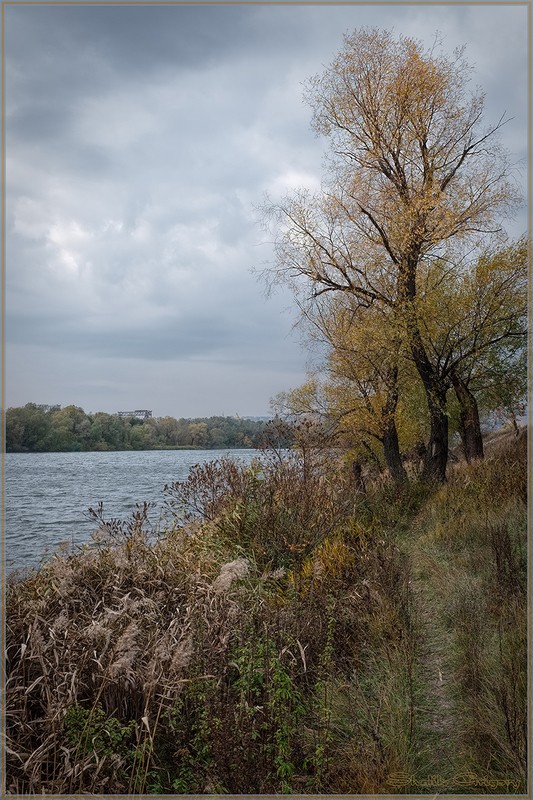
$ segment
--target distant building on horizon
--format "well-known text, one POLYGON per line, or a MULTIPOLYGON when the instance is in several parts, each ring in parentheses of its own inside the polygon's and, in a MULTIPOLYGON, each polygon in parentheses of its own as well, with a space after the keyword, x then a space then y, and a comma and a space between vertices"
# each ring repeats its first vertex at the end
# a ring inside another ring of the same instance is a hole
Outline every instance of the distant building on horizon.
POLYGON ((148 410, 142 409, 144 410, 126 411, 120 411, 116 413, 116 416, 121 417, 131 417, 146 420, 153 417, 152 410, 148 410))

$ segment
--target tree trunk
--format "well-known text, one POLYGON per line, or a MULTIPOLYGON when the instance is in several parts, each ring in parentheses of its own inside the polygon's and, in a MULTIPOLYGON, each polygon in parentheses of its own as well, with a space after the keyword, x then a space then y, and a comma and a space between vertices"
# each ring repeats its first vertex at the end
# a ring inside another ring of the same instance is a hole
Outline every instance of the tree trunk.
POLYGON ((356 494, 366 494, 366 488, 362 472, 362 467, 360 462, 356 460, 352 465, 352 472, 354 479, 356 494))
POLYGON ((404 486, 408 481, 407 474, 403 465, 400 452, 397 430, 394 418, 391 418, 383 435, 382 440, 385 461, 390 474, 395 483, 398 487, 404 486))
POLYGON ((483 444, 477 402, 474 396, 456 372, 452 369, 451 378, 453 387, 460 406, 460 433, 464 454, 467 462, 477 459, 483 459, 484 455, 483 444))
POLYGON ((446 470, 448 458, 448 417, 445 410, 445 394, 439 398, 439 393, 425 391, 428 401, 430 417, 430 435, 422 472, 422 480, 429 483, 434 482, 443 483, 446 479, 446 470))
POLYGON ((400 285, 403 312, 406 326, 407 335, 413 360, 424 387, 430 420, 430 435, 422 472, 422 480, 428 482, 444 482, 446 478, 446 470, 448 458, 448 417, 446 411, 446 402, 447 386, 442 380, 429 358, 423 342, 413 301, 415 294, 414 276, 400 285))
POLYGON ((398 366, 397 359, 387 372, 386 378, 387 392, 386 401, 382 411, 382 417, 384 424, 383 434, 381 440, 386 464, 391 476, 398 487, 405 485, 408 481, 401 457, 395 417, 399 398, 398 381, 398 366))

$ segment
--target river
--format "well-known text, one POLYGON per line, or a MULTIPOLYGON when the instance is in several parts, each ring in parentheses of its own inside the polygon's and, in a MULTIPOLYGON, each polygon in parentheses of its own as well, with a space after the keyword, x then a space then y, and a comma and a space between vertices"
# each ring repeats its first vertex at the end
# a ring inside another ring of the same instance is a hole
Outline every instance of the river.
POLYGON ((89 507, 94 507, 103 501, 105 517, 127 519, 137 504, 146 500, 155 504, 149 515, 150 522, 157 523, 163 507, 163 488, 165 484, 185 479, 192 465, 225 457, 237 458, 247 463, 259 454, 256 450, 196 450, 58 453, 5 454, 5 520, 4 537, 6 574, 16 569, 38 566, 62 545, 73 548, 88 541, 96 526, 87 513, 89 507))

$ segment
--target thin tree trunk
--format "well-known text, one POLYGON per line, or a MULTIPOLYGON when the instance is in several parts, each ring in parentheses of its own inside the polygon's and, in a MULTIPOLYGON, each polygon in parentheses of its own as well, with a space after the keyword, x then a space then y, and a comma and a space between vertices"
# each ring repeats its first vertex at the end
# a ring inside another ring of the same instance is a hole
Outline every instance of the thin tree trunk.
POLYGON ((382 416, 384 423, 384 428, 381 440, 383 448, 385 461, 390 474, 398 488, 404 485, 409 481, 404 468, 400 452, 396 420, 396 412, 399 398, 398 379, 398 365, 396 361, 388 371, 386 379, 387 391, 386 401, 382 411, 382 416))
POLYGON ((352 472, 354 479, 356 494, 358 495, 366 493, 366 487, 362 472, 362 467, 360 462, 357 460, 352 463, 352 472))
POLYGON ((477 402, 474 396, 454 369, 451 374, 451 379, 454 390, 460 406, 460 433, 464 454, 467 462, 477 459, 483 459, 484 455, 483 444, 477 402))
POLYGON ((408 482, 407 474, 403 465, 399 447, 398 434, 394 418, 391 418, 382 438, 384 456, 387 467, 391 476, 398 487, 403 486, 408 482))

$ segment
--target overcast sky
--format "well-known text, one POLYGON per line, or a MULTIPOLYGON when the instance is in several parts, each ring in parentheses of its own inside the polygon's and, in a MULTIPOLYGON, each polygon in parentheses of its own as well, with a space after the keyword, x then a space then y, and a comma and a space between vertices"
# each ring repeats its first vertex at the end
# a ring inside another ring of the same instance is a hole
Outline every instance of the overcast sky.
MULTIPOLYGON (((271 258, 270 244, 257 222, 256 210, 267 191, 274 198, 292 187, 319 185, 325 144, 310 131, 310 110, 302 101, 303 83, 328 65, 342 45, 342 34, 366 24, 421 38, 429 47, 439 30, 446 51, 466 43, 468 60, 476 67, 475 80, 486 92, 486 121, 496 121, 504 111, 513 118, 501 135, 515 162, 527 157, 527 6, 448 5, 258 6, 5 6, 7 140, 6 405, 38 403, 76 404, 91 412, 151 408, 155 416, 267 415, 271 397, 304 381, 307 356, 292 328, 291 295, 281 291, 268 299, 252 268, 261 269, 271 258)), ((527 226, 525 210, 510 233, 518 236, 527 226)))

